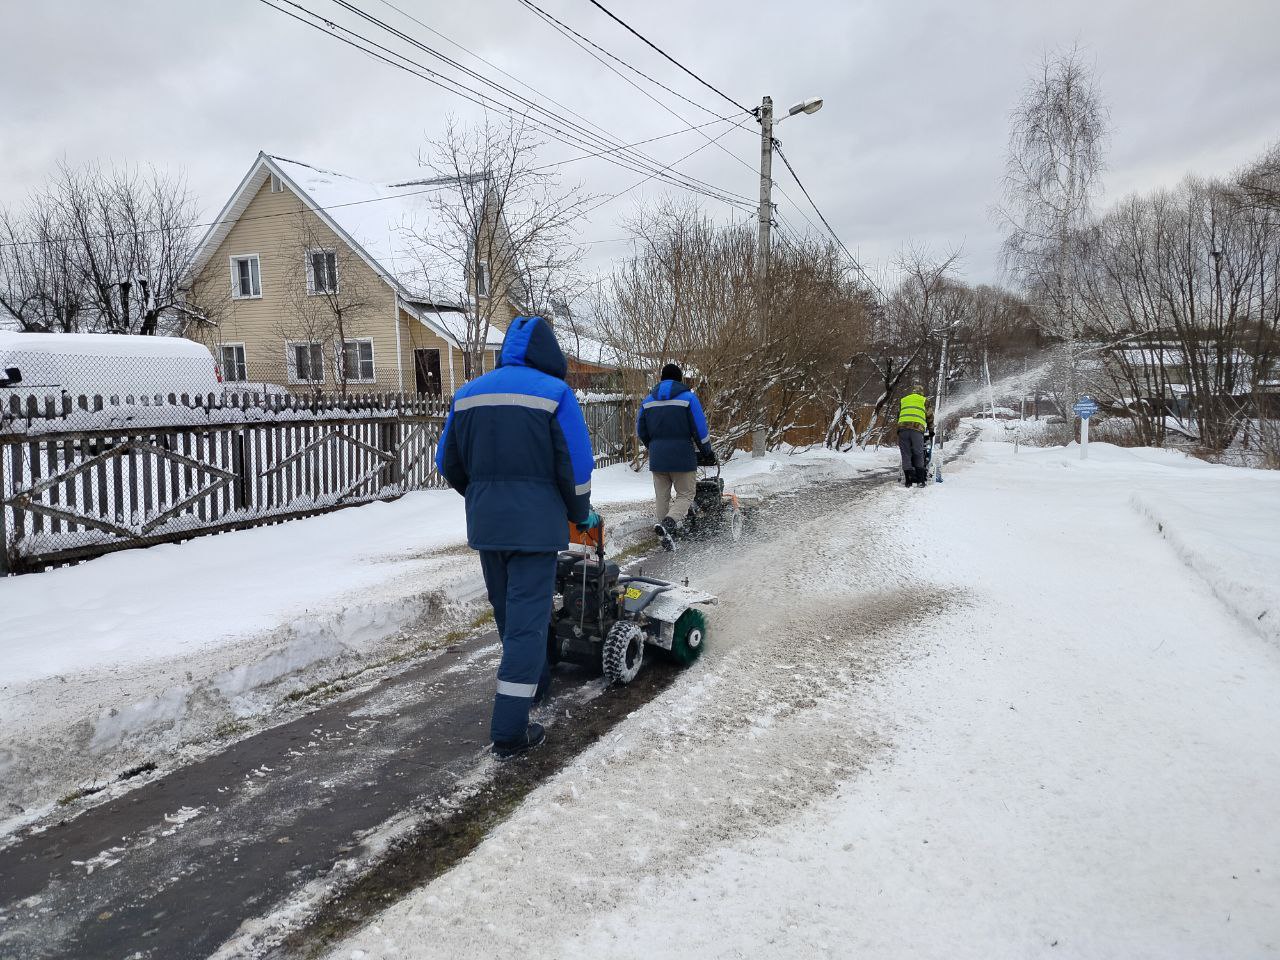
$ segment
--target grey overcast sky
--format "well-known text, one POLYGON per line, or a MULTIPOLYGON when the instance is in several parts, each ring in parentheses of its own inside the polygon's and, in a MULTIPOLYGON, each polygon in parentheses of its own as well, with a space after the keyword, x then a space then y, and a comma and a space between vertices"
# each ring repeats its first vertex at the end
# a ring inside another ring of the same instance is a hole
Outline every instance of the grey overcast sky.
MULTIPOLYGON (((749 107, 769 93, 779 108, 813 95, 826 98, 821 113, 791 119, 776 131, 802 179, 845 243, 873 269, 910 241, 965 248, 964 274, 975 282, 997 277, 999 236, 987 212, 998 198, 1009 112, 1045 49, 1080 42, 1094 59, 1113 119, 1106 196, 1175 183, 1186 173, 1227 174, 1280 137, 1280 3, 1275 0, 875 0, 605 0, 605 5, 720 89, 749 107)), ((423 139, 440 133, 447 114, 478 120, 481 109, 351 49, 253 0, 0 0, 0 204, 18 204, 58 159, 127 161, 184 171, 206 219, 215 215, 259 149, 369 179, 412 177, 423 139)), ((678 130, 684 124, 573 45, 515 0, 394 0, 402 10, 629 142, 678 130)), ((713 111, 734 108, 666 62, 585 0, 538 0, 541 6, 599 44, 713 111)), ((741 163, 715 147, 702 150, 677 168, 749 198, 757 194, 758 133, 732 129, 720 141, 741 163)), ((582 232, 597 267, 623 251, 621 219, 662 190, 649 183, 596 210, 582 232)), ((598 159, 565 166, 565 176, 604 196, 640 179, 598 159)), ((358 0, 359 6, 508 84, 493 68, 470 59, 377 0, 358 0)), ((780 215, 799 229, 814 216, 785 170, 775 163, 780 215)), ((666 164, 707 141, 688 132, 648 148, 666 164)), ((330 0, 297 0, 338 23, 357 23, 330 0)), ((697 123, 710 116, 651 87, 677 113, 697 123)), ((549 162, 577 153, 554 142, 544 149, 549 162)), ((708 209, 729 217, 733 212, 708 199, 708 209)))

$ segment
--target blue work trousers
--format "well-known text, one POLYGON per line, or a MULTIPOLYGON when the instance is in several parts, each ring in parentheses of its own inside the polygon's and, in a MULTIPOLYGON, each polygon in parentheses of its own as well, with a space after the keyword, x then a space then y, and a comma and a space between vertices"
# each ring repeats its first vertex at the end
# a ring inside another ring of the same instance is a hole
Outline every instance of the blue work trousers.
POLYGON ((497 675, 497 687, 491 725, 491 738, 496 744, 519 739, 526 732, 531 705, 550 680, 550 670, 547 661, 548 630, 555 586, 556 552, 480 551, 480 557, 485 583, 503 648, 497 675))

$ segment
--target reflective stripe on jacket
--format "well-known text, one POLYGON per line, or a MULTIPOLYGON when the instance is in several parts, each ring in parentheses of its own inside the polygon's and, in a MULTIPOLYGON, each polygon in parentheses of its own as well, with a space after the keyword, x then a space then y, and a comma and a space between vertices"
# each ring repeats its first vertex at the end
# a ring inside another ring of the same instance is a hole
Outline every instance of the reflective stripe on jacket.
POLYGON ((637 435, 649 451, 649 467, 652 472, 690 472, 696 470, 698 448, 705 453, 711 453, 709 432, 704 413, 696 394, 682 382, 666 380, 655 385, 641 405, 637 418, 637 435))
POLYGON ((912 427, 923 430, 927 427, 927 401, 924 395, 913 393, 902 397, 898 425, 912 427))
POLYGON ((590 506, 591 479, 594 461, 589 434, 575 395, 563 380, 568 365, 547 322, 539 317, 517 317, 507 331, 497 369, 458 389, 436 451, 436 467, 454 489, 466 497, 468 544, 477 550, 556 551, 567 546, 568 521, 585 522, 590 506))

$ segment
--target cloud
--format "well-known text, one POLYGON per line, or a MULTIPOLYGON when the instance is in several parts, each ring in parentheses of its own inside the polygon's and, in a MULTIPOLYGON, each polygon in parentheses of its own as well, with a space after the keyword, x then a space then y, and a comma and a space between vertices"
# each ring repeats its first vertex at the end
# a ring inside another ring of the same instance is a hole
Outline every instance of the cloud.
MULTIPOLYGON (((746 107, 770 92, 779 108, 812 95, 826 98, 820 114, 791 118, 776 131, 806 185, 846 243, 870 261, 886 259, 911 239, 966 248, 965 272, 976 281, 994 277, 999 237, 986 212, 998 195, 1009 110, 1044 49, 1079 41, 1093 53, 1114 120, 1107 195, 1176 182, 1186 171, 1225 174, 1280 134, 1280 64, 1272 45, 1280 30, 1280 5, 1267 0, 1037 3, 819 0, 781 5, 761 0, 656 0, 647 4, 615 4, 620 15, 746 107)), ((7 9, 4 23, 11 42, 0 65, 0 203, 18 203, 58 159, 128 161, 184 170, 206 213, 217 212, 259 148, 365 177, 390 178, 413 172, 424 138, 439 133, 447 113, 479 120, 481 109, 353 50, 253 0, 196 5, 147 0, 114 3, 62 0, 7 9)), ((472 0, 465 4, 395 0, 398 7, 492 62, 485 65, 403 17, 382 0, 361 0, 362 7, 526 96, 521 80, 627 141, 669 133, 684 123, 512 0, 472 0)), ((546 0, 546 9, 619 56, 713 111, 735 109, 583 2, 546 0)), ((748 198, 757 193, 758 137, 750 117, 745 129, 707 147, 678 169, 748 198)), ((564 174, 602 196, 624 190, 641 178, 599 159, 565 166, 564 174)), ((616 238, 625 213, 663 189, 649 182, 596 211, 583 239, 616 238)), ((775 165, 780 215, 798 230, 818 221, 781 165, 775 165)), ((646 149, 667 164, 706 141, 688 133, 646 149)), ((710 116, 631 76, 632 80, 693 123, 710 116)), ((365 23, 358 29, 444 72, 454 72, 365 23)), ((599 242, 591 247, 593 265, 604 266, 626 246, 599 242)), ((342 25, 358 23, 327 0, 304 0, 342 25)), ((545 150, 551 161, 574 156, 579 150, 552 143, 545 150)))

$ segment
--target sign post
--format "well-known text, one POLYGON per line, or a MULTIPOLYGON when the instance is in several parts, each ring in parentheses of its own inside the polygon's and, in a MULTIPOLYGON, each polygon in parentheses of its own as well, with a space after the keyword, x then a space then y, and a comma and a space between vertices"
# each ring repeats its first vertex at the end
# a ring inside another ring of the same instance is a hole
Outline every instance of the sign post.
POLYGON ((1073 410, 1081 420, 1080 437, 1080 459, 1087 459, 1088 455, 1089 419, 1098 412, 1099 407, 1095 400, 1087 395, 1083 395, 1073 406, 1073 410))

